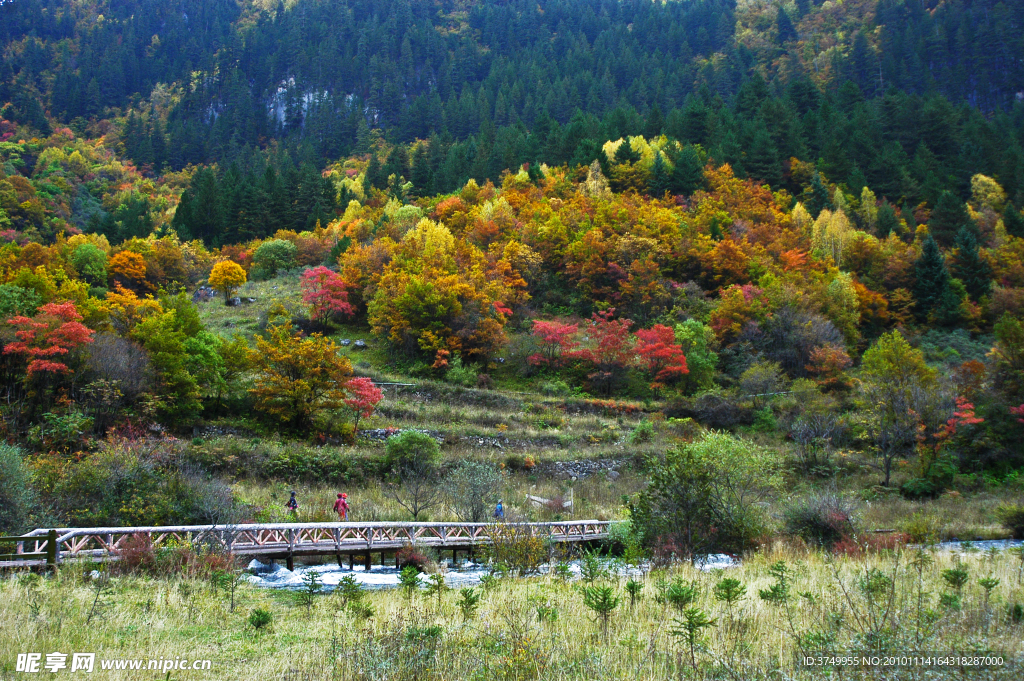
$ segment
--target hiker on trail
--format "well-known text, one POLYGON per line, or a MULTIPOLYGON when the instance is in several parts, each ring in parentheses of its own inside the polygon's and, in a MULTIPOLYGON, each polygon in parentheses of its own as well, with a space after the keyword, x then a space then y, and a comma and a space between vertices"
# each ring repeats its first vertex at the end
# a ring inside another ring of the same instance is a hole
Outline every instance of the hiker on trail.
POLYGON ((347 500, 347 494, 343 493, 338 493, 337 497, 338 497, 333 507, 334 511, 338 513, 340 521, 347 521, 347 517, 349 510, 349 506, 347 500))
POLYGON ((297 516, 297 512, 298 504, 296 498, 296 492, 291 490, 291 495, 289 501, 285 505, 288 510, 290 515, 294 517, 297 516))
POLYGON ((504 519, 504 511, 501 499, 499 499, 497 503, 496 508, 494 514, 495 519, 504 519))

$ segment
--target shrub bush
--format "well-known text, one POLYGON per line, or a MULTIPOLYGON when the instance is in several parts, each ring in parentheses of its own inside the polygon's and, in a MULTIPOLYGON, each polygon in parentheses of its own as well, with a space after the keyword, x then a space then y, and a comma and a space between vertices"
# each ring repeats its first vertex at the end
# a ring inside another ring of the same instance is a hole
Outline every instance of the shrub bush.
POLYGON ((1000 523, 1007 529, 1011 531, 1014 539, 1024 539, 1024 505, 1016 504, 1005 504, 998 507, 996 511, 996 515, 1000 523))
POLYGON ((633 444, 638 444, 650 442, 654 436, 654 428, 652 423, 646 419, 644 419, 639 422, 630 435, 630 442, 633 444))
POLYGON ((784 519, 786 533, 798 536, 811 543, 825 546, 830 548, 845 537, 853 534, 852 509, 837 493, 831 491, 813 494, 801 500, 787 510, 784 519))
POLYGON ((27 529, 34 511, 37 507, 37 496, 31 485, 31 477, 29 469, 25 463, 20 449, 4 444, 0 444, 0 534, 16 534, 27 529))
POLYGON ((571 390, 569 386, 565 381, 559 380, 554 380, 542 384, 540 388, 541 393, 546 396, 562 396, 570 394, 571 390))

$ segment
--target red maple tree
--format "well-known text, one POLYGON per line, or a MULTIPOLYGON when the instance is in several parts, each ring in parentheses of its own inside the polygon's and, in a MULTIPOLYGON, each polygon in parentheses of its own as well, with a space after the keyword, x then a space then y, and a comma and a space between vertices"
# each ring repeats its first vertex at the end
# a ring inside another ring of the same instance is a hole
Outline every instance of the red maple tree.
POLYGON ((680 345, 676 343, 674 330, 666 326, 659 324, 649 329, 638 330, 635 334, 638 342, 637 347, 637 352, 642 363, 653 380, 651 387, 654 391, 663 387, 668 383, 681 377, 689 372, 684 354, 680 345))
POLYGON ((347 286, 341 275, 324 266, 320 266, 306 270, 302 275, 300 285, 303 302, 310 305, 310 316, 312 320, 321 324, 325 324, 337 315, 349 316, 354 314, 354 308, 348 301, 347 286))
POLYGON ((541 346, 541 352, 530 356, 527 360, 532 364, 554 366, 560 362, 562 357, 568 357, 578 348, 579 344, 574 338, 580 328, 575 324, 567 324, 556 320, 550 322, 534 321, 532 333, 541 346))
POLYGON ((345 399, 345 404, 355 412, 354 431, 358 433, 358 425, 361 418, 369 418, 374 413, 376 405, 383 399, 383 392, 368 378, 351 378, 346 385, 346 390, 352 396, 345 399))
POLYGON ((82 317, 72 302, 44 304, 34 317, 18 316, 8 319, 7 323, 17 328, 15 335, 19 341, 6 344, 3 350, 4 354, 20 354, 28 360, 26 372, 29 377, 39 373, 67 373, 72 371, 62 359, 72 350, 92 341, 93 331, 81 324, 82 317))

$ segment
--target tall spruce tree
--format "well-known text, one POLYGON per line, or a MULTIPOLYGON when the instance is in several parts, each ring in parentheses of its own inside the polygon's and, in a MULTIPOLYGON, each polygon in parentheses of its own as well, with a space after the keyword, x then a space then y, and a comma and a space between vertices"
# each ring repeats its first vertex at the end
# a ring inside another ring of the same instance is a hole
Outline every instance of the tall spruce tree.
POLYGON ((913 291, 916 303, 915 311, 919 319, 926 320, 939 304, 947 295, 950 284, 950 278, 943 255, 935 239, 930 235, 925 239, 922 249, 921 254, 915 263, 915 283, 913 291))
POLYGON ((942 192, 931 214, 928 225, 929 231, 936 241, 945 246, 952 245, 960 229, 965 227, 977 235, 977 227, 970 218, 963 201, 959 200, 952 192, 947 190, 942 192))
POLYGON ((670 178, 670 190, 675 193, 689 196, 703 185, 703 168, 697 148, 693 144, 688 144, 679 151, 673 160, 674 165, 670 178))
POLYGON ((653 162, 648 186, 650 195, 661 199, 670 189, 671 179, 669 170, 660 151, 657 151, 653 162))
POLYGON ((883 239, 887 238, 890 234, 898 230, 899 226, 899 221, 895 211, 891 204, 887 201, 883 201, 877 210, 876 227, 878 238, 883 239))
POLYGON ((1003 214, 1003 221, 1007 234, 1024 239, 1024 217, 1018 209, 1011 203, 1007 201, 1003 214))
POLYGON ((981 257, 977 240, 972 232, 965 227, 958 232, 955 244, 957 249, 953 260, 952 274, 964 284, 968 295, 972 300, 977 301, 991 292, 993 271, 989 263, 981 257))

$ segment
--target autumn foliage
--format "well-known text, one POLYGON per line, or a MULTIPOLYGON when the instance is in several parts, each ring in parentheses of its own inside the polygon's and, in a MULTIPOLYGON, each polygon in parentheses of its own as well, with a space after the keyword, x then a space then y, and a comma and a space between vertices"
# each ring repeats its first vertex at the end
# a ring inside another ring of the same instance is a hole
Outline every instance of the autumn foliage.
POLYGON ((341 355, 335 342, 318 334, 305 338, 294 332, 290 324, 270 327, 266 337, 257 337, 255 349, 250 353, 250 361, 257 375, 256 387, 251 389, 258 410, 276 418, 283 424, 296 429, 309 428, 313 423, 314 418, 324 411, 344 407, 350 396, 347 385, 353 372, 349 360, 341 355))
POLYGON ((234 262, 227 260, 215 264, 208 279, 209 283, 214 289, 223 293, 226 302, 228 301, 235 290, 246 282, 247 279, 245 271, 241 266, 234 262))
POLYGON ((324 266, 319 266, 307 270, 302 274, 300 285, 303 302, 310 306, 310 318, 320 324, 324 324, 339 316, 350 316, 354 314, 354 308, 348 301, 348 294, 344 279, 337 273, 324 266))
POLYGON ((66 373, 71 371, 66 359, 70 352, 92 341, 93 330, 87 328, 81 323, 82 317, 72 302, 44 304, 34 317, 17 316, 6 321, 15 328, 17 341, 5 344, 3 354, 21 355, 27 362, 26 372, 29 377, 42 373, 66 373))

